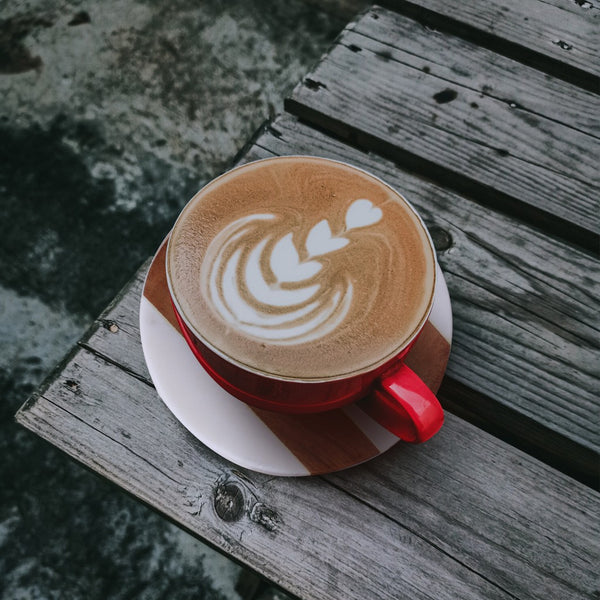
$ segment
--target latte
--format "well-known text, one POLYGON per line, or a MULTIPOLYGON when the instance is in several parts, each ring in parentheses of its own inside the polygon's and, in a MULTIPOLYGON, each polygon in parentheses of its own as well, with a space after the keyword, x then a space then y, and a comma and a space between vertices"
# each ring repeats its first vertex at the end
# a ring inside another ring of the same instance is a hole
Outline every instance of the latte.
POLYGON ((289 157, 262 160, 234 169, 205 186, 184 208, 171 233, 167 254, 167 276, 171 294, 178 312, 199 340, 229 361, 251 371, 281 379, 316 381, 342 378, 372 370, 400 352, 422 326, 432 304, 435 274, 435 258, 429 237, 417 214, 398 193, 376 178, 360 170, 338 162, 312 157, 289 157))

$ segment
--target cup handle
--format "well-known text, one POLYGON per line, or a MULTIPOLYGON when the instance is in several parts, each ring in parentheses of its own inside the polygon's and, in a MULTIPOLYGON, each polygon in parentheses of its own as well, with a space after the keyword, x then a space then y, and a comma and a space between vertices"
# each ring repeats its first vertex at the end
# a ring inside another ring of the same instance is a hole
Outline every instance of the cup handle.
POLYGON ((442 407, 436 397, 417 375, 402 362, 399 367, 395 367, 393 371, 384 375, 377 383, 368 400, 368 413, 378 422, 401 439, 413 443, 422 443, 429 439, 438 432, 444 422, 444 415, 442 407))

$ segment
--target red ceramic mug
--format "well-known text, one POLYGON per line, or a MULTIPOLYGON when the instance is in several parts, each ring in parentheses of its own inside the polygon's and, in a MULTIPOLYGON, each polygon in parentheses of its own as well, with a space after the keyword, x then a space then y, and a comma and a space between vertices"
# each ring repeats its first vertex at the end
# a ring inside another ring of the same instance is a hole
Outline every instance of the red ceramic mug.
POLYGON ((166 262, 167 280, 175 314, 186 341, 208 374, 233 396, 256 408, 289 413, 320 412, 340 407, 370 395, 372 405, 393 432, 406 441, 423 442, 435 434, 443 424, 443 412, 436 397, 403 361, 424 327, 432 307, 435 285, 435 254, 431 240, 419 216, 400 194, 372 175, 355 167, 323 158, 300 156, 267 159, 241 166, 215 179, 196 194, 180 214, 169 239, 166 262))

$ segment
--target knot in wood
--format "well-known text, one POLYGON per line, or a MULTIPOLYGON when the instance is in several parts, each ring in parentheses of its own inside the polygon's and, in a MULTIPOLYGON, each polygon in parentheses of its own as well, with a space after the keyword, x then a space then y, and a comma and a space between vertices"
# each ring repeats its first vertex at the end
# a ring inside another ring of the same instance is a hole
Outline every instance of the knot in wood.
POLYGON ((236 483, 225 483, 217 486, 214 492, 214 505, 216 512, 220 518, 227 522, 231 522, 239 520, 243 514, 244 506, 244 497, 242 489, 236 483))
POLYGON ((440 252, 444 251, 448 249, 452 246, 453 242, 451 234, 448 231, 437 226, 433 226, 429 228, 429 232, 433 242, 436 251, 440 252))
POLYGON ((312 91, 318 91, 322 88, 327 90, 327 85, 319 81, 317 81, 307 77, 307 78, 304 79, 304 85, 309 89, 312 91))
POLYGON ((254 505, 250 513, 250 518, 252 521, 257 523, 266 529, 271 532, 276 530, 281 520, 279 516, 275 510, 260 502, 255 504, 254 505))
POLYGON ((71 379, 67 379, 64 383, 65 386, 70 390, 77 395, 81 394, 80 393, 80 389, 79 382, 75 380, 71 379))
POLYGON ((454 89, 447 88, 433 95, 434 100, 439 104, 445 104, 451 102, 457 98, 458 94, 454 89))
POLYGON ((573 45, 563 40, 559 39, 556 39, 552 41, 552 43, 565 50, 569 50, 569 51, 573 49, 573 45))

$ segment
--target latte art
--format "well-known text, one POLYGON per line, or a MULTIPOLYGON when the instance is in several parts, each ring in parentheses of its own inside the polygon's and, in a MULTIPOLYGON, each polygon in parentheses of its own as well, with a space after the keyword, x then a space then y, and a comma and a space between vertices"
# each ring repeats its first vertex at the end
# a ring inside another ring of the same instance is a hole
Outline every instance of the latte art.
POLYGON ((417 214, 399 194, 375 177, 342 163, 311 157, 288 157, 262 160, 237 168, 209 183, 184 208, 171 233, 167 253, 167 278, 174 305, 198 340, 223 358, 250 371, 283 379, 321 381, 369 371, 387 362, 401 351, 423 324, 432 302, 435 279, 435 259, 429 238, 417 214))
POLYGON ((234 221, 215 237, 208 248, 200 274, 201 284, 220 316, 228 323, 251 336, 279 344, 299 343, 315 340, 332 332, 348 315, 353 296, 353 284, 345 273, 330 273, 323 276, 324 265, 319 258, 334 252, 341 251, 351 242, 344 234, 353 229, 367 227, 382 219, 382 211, 366 199, 358 199, 351 204, 346 212, 344 232, 333 236, 329 221, 324 219, 315 224, 309 232, 299 253, 292 231, 277 238, 279 218, 274 214, 253 214, 234 221))

